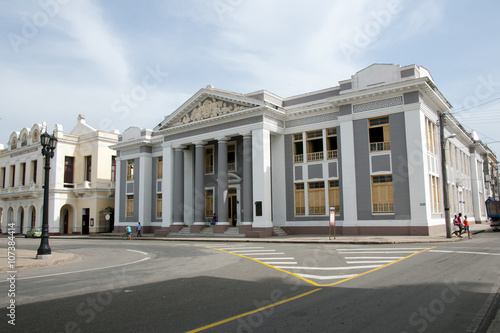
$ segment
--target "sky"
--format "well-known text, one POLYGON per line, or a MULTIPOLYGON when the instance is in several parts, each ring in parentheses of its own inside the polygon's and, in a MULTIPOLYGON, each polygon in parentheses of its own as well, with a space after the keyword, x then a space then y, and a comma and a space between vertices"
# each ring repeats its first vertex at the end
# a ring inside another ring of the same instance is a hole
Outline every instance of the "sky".
POLYGON ((287 97, 334 86, 362 69, 375 63, 423 66, 429 70, 438 88, 453 106, 452 112, 466 129, 477 131, 480 138, 500 159, 500 68, 497 63, 500 52, 498 17, 500 2, 492 0, 353 0, 349 1, 331 0, 292 1, 276 0, 200 0, 138 1, 60 0, 16 1, 0 0, 0 143, 6 146, 12 133, 45 121, 50 132, 56 124, 61 124, 65 133, 71 131, 76 124, 79 114, 84 114, 88 125, 106 131, 116 129, 121 133, 131 126, 152 129, 200 89, 210 85, 223 90, 246 93, 264 89, 282 97, 287 97))

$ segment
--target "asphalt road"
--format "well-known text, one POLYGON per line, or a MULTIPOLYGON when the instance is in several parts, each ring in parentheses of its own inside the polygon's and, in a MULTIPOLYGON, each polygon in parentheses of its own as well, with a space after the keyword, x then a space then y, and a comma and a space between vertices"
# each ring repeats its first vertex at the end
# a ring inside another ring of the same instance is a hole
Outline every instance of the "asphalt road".
MULTIPOLYGON (((77 254, 79 260, 69 263, 20 271, 15 284, 16 326, 9 325, 6 308, 11 297, 7 297, 9 286, 7 272, 0 272, 0 304, 3 309, 0 331, 39 332, 184 332, 188 331, 223 332, 485 332, 499 309, 500 265, 500 233, 484 232, 471 239, 453 243, 374 245, 180 242, 161 241, 85 240, 51 239, 52 251, 67 251, 77 254)), ((39 240, 19 239, 16 248, 37 250, 39 240)))

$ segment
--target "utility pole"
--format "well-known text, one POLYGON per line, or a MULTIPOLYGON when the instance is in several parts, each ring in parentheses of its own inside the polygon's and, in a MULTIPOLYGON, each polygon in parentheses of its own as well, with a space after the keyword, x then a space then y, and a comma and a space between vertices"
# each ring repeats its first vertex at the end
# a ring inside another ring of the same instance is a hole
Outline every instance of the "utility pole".
POLYGON ((443 200, 445 215, 446 237, 451 239, 452 235, 451 233, 450 214, 449 202, 448 193, 448 181, 446 163, 446 140, 444 136, 444 132, 445 114, 443 111, 440 115, 440 131, 441 153, 441 165, 442 169, 443 189, 443 200))

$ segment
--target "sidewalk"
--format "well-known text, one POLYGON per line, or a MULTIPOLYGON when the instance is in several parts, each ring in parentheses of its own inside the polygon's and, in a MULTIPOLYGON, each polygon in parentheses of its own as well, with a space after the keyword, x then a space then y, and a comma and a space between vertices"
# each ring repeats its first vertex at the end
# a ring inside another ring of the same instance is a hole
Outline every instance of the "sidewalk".
MULTIPOLYGON (((136 238, 134 241, 152 240, 157 241, 181 241, 216 242, 250 242, 273 243, 328 243, 332 244, 336 243, 345 244, 401 244, 424 243, 451 242, 459 242, 468 241, 466 233, 461 240, 455 236, 447 239, 445 234, 430 236, 338 236, 334 239, 333 233, 330 240, 328 235, 301 235, 279 236, 263 238, 247 238, 233 237, 235 238, 221 236, 213 237, 155 237, 154 234, 144 234, 143 237, 136 238)), ((36 250, 27 250, 17 249, 15 252, 15 270, 39 267, 58 264, 79 260, 80 258, 71 253, 63 252, 52 252, 52 258, 44 259, 36 259, 36 250)), ((72 235, 50 236, 51 239, 122 239, 122 233, 104 233, 106 234, 82 235, 72 235)), ((0 252, 0 272, 10 270, 8 266, 7 249, 5 246, 0 252)), ((471 235, 473 235, 490 229, 489 224, 473 224, 471 227, 471 235)))

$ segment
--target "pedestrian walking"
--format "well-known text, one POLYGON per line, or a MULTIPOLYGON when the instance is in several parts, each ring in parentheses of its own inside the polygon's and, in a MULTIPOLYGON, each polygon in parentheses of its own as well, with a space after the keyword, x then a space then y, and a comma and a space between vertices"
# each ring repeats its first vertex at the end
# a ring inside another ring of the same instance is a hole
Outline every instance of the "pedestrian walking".
POLYGON ((141 233, 142 227, 140 222, 138 222, 137 229, 137 237, 142 237, 141 233))
POLYGON ((469 222, 466 215, 465 217, 464 215, 464 228, 468 235, 468 239, 470 239, 471 238, 470 233, 470 226, 469 222))
POLYGON ((459 232, 460 232, 459 224, 458 223, 458 219, 457 215, 455 215, 453 221, 453 235, 454 233, 457 237, 462 238, 462 237, 459 232))
POLYGON ((462 220, 462 213, 459 213, 457 218, 459 229, 459 231, 460 235, 464 233, 464 228, 462 220))

